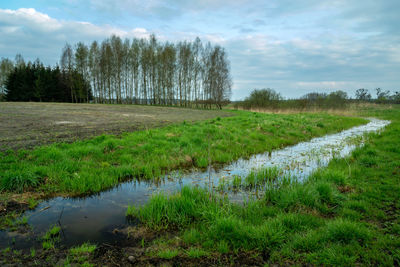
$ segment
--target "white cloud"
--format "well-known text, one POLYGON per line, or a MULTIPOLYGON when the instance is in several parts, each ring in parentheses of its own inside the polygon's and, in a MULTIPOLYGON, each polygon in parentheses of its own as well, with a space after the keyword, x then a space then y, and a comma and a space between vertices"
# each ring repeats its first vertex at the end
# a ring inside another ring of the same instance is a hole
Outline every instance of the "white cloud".
POLYGON ((12 58, 19 52, 28 59, 33 60, 38 57, 47 64, 53 64, 57 62, 62 48, 66 42, 73 44, 81 41, 86 42, 90 42, 94 40, 101 40, 108 37, 113 34, 117 35, 123 38, 141 37, 148 37, 150 33, 145 28, 134 28, 128 31, 108 25, 99 26, 88 22, 58 20, 31 8, 23 8, 16 10, 0 9, 0 40, 0 47, 3 47, 0 53, 0 57, 7 57, 12 58))
POLYGON ((23 8, 16 10, 10 10, 8 9, 4 10, 0 10, 1 17, 0 19, 2 23, 9 23, 11 24, 17 21, 21 24, 28 27, 39 29, 43 31, 53 31, 58 29, 61 27, 61 23, 56 20, 51 18, 47 15, 39 12, 32 8, 23 8))
POLYGON ((47 64, 54 64, 58 61, 62 48, 66 42, 73 44, 79 41, 89 42, 106 38, 113 34, 129 38, 134 37, 145 38, 154 32, 161 41, 170 41, 193 40, 197 35, 205 42, 209 41, 225 46, 231 63, 231 68, 234 81, 233 99, 244 98, 252 88, 271 87, 290 97, 303 95, 312 90, 325 90, 342 89, 351 92, 358 88, 364 87, 369 88, 382 87, 386 89, 398 90, 400 65, 400 38, 398 34, 398 25, 393 22, 399 21, 398 0, 388 0, 383 3, 372 0, 353 1, 335 0, 332 6, 317 0, 293 2, 288 0, 270 2, 242 0, 224 1, 203 0, 199 1, 173 0, 166 1, 156 0, 147 1, 129 0, 100 0, 84 2, 75 0, 64 0, 69 4, 68 11, 78 6, 82 15, 70 20, 61 20, 38 11, 32 8, 23 8, 16 10, 0 9, 0 57, 12 58, 19 52, 31 61, 38 57, 47 64), (90 12, 91 17, 84 16, 86 12, 90 12), (109 24, 92 23, 98 21, 109 24))

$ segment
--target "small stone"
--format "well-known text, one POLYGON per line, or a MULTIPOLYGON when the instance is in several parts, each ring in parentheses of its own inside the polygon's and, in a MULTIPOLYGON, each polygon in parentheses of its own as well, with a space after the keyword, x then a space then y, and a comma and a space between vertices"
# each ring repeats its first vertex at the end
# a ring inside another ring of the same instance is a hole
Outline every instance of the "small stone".
POLYGON ((131 255, 131 256, 128 257, 128 261, 132 263, 136 262, 135 261, 135 257, 131 255))

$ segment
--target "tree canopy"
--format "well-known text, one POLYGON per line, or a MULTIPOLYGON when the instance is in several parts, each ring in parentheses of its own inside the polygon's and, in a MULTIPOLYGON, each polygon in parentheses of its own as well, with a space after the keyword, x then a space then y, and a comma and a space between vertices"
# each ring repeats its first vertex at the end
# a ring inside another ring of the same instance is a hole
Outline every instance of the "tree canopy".
POLYGON ((219 108, 230 99, 232 80, 230 74, 230 65, 224 48, 208 43, 203 45, 200 39, 196 38, 194 42, 185 41, 176 43, 160 42, 153 34, 147 39, 127 39, 123 40, 119 37, 114 35, 100 43, 94 41, 88 46, 81 42, 77 43, 74 49, 68 43, 62 51, 61 64, 63 70, 75 69, 90 81, 95 103, 126 103, 160 105, 176 105, 188 107, 210 107, 215 104, 219 108))
POLYGON ((39 61, 26 64, 21 54, 16 56, 15 63, 2 61, 0 77, 0 91, 7 94, 6 99, 11 101, 53 101, 86 102, 92 101, 96 103, 126 103, 160 105, 176 105, 188 107, 203 107, 210 108, 214 106, 220 108, 229 101, 231 94, 232 81, 230 73, 230 65, 226 51, 223 47, 209 43, 203 44, 198 37, 192 42, 182 41, 177 43, 161 42, 153 35, 148 38, 123 39, 114 35, 100 42, 94 41, 89 45, 79 41, 76 45, 66 44, 62 51, 60 59, 60 67, 45 67, 39 61))
POLYGON ((62 71, 58 66, 53 68, 44 66, 38 59, 34 63, 22 64, 16 65, 10 72, 5 82, 6 101, 29 101, 52 102, 86 102, 91 99, 90 86, 83 76, 75 70, 67 71, 62 71), (72 95, 77 96, 73 98, 70 96, 73 91, 72 95))

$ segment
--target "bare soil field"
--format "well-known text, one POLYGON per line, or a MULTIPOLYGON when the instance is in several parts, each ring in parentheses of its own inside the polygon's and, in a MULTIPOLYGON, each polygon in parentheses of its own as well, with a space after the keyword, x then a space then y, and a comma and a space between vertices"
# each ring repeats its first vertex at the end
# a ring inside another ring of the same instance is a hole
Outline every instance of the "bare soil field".
POLYGON ((168 124, 186 121, 193 121, 204 120, 216 117, 232 116, 232 113, 216 110, 201 110, 170 107, 126 105, 82 104, 60 103, 7 102, 4 102, 0 104, 0 151, 11 149, 29 149, 39 145, 48 144, 56 142, 70 142, 104 134, 112 134, 119 135, 125 132, 129 132, 151 128, 164 126, 168 124))

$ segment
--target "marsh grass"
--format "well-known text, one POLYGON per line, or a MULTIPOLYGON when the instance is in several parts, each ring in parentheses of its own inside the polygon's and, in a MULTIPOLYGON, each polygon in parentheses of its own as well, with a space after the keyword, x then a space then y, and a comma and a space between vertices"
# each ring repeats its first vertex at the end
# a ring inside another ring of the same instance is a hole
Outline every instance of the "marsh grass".
POLYGON ((283 170, 280 169, 276 167, 268 167, 270 168, 265 168, 258 170, 252 170, 249 175, 247 175, 242 186, 247 187, 252 187, 261 186, 265 184, 274 182, 275 181, 279 178, 283 176, 284 174, 283 170))

